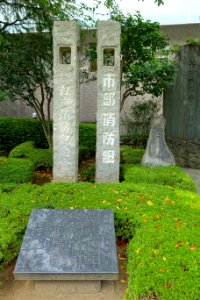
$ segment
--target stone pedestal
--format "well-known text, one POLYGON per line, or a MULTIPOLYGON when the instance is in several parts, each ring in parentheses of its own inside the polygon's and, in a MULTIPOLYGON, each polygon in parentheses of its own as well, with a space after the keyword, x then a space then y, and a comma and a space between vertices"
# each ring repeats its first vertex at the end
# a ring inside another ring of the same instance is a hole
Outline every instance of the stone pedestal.
POLYGON ((51 296, 55 295, 55 297, 59 294, 63 296, 65 295, 66 296, 70 294, 93 294, 97 293, 101 291, 101 281, 35 281, 34 284, 34 289, 36 294, 46 296, 51 296))
POLYGON ((149 136, 145 153, 142 159, 142 165, 151 166, 164 166, 175 165, 175 162, 174 157, 167 145, 165 139, 165 120, 163 116, 156 118, 152 119, 151 124, 151 126, 149 136))
POLYGON ((97 90, 98 95, 97 100, 97 136, 96 159, 96 182, 100 183, 113 182, 119 182, 119 165, 120 161, 119 146, 119 122, 120 100, 120 37, 121 31, 120 24, 115 21, 99 21, 97 29, 98 44, 97 51, 98 55, 97 90))
POLYGON ((53 167, 53 180, 63 182, 74 182, 78 180, 78 147, 79 125, 79 55, 78 51, 79 41, 79 29, 77 24, 74 20, 69 22, 55 22, 53 30, 53 44, 54 62, 53 71, 54 69, 53 92, 53 148, 54 152, 53 167))

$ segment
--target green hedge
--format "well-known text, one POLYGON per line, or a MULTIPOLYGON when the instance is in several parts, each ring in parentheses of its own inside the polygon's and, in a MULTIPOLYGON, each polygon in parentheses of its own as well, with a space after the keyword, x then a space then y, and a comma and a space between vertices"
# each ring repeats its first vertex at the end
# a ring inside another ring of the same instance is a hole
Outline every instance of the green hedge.
POLYGON ((8 158, 4 157, 0 157, 0 183, 11 183, 9 182, 17 183, 21 183, 32 182, 34 177, 34 167, 30 160, 24 159, 8 158))
POLYGON ((128 182, 143 184, 151 184, 166 185, 174 187, 177 189, 189 190, 190 191, 196 192, 196 186, 192 179, 183 171, 178 167, 174 166, 160 167, 147 167, 139 165, 122 165, 123 171, 123 176, 125 181, 128 182))
MULTIPOLYGON (((43 131, 41 124, 39 120, 33 119, 6 118, 5 118, 0 118, 0 150, 10 150, 19 145, 27 141, 34 141, 36 148, 49 148, 45 137, 43 131)), ((96 144, 96 124, 82 123, 79 129, 79 141, 80 145, 88 147, 89 151, 93 153, 95 152, 96 144)))
POLYGON ((156 185, 126 183, 112 184, 92 184, 88 183, 70 184, 52 184, 41 186, 25 184, 19 186, 9 185, 0 185, 0 260, 2 265, 9 262, 17 256, 25 230, 31 210, 35 208, 78 209, 84 208, 103 209, 112 209, 115 217, 116 234, 130 241, 128 249, 128 273, 129 277, 127 295, 128 300, 148 299, 153 298, 164 300, 198 300, 200 293, 200 237, 199 233, 200 215, 200 197, 194 193, 156 185))
POLYGON ((96 124, 86 123, 81 123, 79 129, 79 144, 82 146, 86 146, 89 150, 90 152, 94 154, 96 149, 96 124))
MULTIPOLYGON (((9 155, 9 157, 14 158, 26 158, 32 161, 33 164, 35 169, 36 170, 41 168, 52 169, 53 165, 53 154, 52 149, 45 149, 35 148, 35 145, 33 141, 28 141, 26 142, 21 144, 12 149, 9 155)), ((85 146, 80 145, 79 150, 79 161, 88 158, 91 154, 90 150, 85 146)))
POLYGON ((10 150, 17 146, 18 145, 27 141, 34 141, 36 146, 36 147, 43 148, 48 148, 48 145, 45 137, 43 131, 41 124, 38 120, 34 119, 30 119, 10 118, 0 118, 0 149, 6 150, 10 150))
POLYGON ((131 148, 128 146, 121 146, 120 151, 120 159, 122 164, 140 164, 145 151, 144 149, 132 148, 131 148))
POLYGON ((32 141, 28 141, 17 146, 10 152, 9 157, 14 158, 26 158, 30 160, 33 164, 34 165, 34 169, 36 170, 41 168, 52 169, 53 161, 53 156, 52 149, 45 149, 35 148, 34 146, 34 142, 32 141))

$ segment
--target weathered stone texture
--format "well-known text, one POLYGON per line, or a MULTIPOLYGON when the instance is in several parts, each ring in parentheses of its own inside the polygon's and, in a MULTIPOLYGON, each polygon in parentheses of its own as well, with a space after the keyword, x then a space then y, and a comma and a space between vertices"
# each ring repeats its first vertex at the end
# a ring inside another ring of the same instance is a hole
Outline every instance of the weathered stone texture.
POLYGON ((176 164, 182 167, 197 169, 200 169, 200 141, 199 139, 191 140, 171 139, 166 139, 167 143, 175 158, 176 162, 176 164))
POLYGON ((78 141, 79 119, 79 55, 78 51, 79 41, 79 28, 75 21, 71 21, 69 22, 55 22, 53 30, 54 47, 54 78, 53 85, 54 89, 53 98, 53 119, 54 123, 53 134, 54 161, 53 168, 53 177, 54 181, 69 182, 77 181, 78 177, 78 141), (66 48, 71 50, 71 62, 69 59, 68 63, 61 59, 61 51, 66 48))
POLYGON ((157 118, 152 119, 150 131, 146 149, 144 155, 142 159, 142 163, 143 165, 152 166, 162 166, 175 165, 175 161, 173 155, 169 149, 166 143, 165 138, 165 120, 162 116, 157 118))
POLYGON ((120 161, 119 146, 119 121, 120 99, 120 36, 121 32, 120 23, 113 21, 99 21, 97 30, 98 44, 97 50, 98 56, 97 89, 98 93, 97 102, 97 141, 96 164, 96 182, 119 182, 119 165, 120 161))

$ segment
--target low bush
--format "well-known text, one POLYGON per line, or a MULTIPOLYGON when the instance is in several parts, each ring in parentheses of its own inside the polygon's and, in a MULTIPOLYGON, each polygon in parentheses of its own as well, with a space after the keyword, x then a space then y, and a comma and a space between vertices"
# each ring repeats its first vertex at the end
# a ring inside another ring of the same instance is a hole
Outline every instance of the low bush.
MULTIPOLYGON (((21 144, 12 149, 9 155, 10 158, 25 158, 31 160, 34 166, 35 170, 37 170, 41 168, 43 168, 51 170, 53 166, 53 154, 52 149, 45 149, 35 148, 35 145, 33 141, 28 141, 26 142, 21 144)), ((79 161, 81 161, 87 158, 91 155, 91 153, 87 146, 80 146, 79 149, 79 161)))
POLYGON ((33 119, 8 118, 0 118, 0 149, 6 150, 10 150, 17 146, 18 145, 27 141, 34 141, 36 147, 41 148, 48 148, 48 145, 42 128, 41 124, 39 120, 33 119))
POLYGON ((189 190, 190 191, 196 192, 196 186, 192 179, 183 171, 178 167, 174 166, 160 167, 147 167, 139 165, 122 165, 123 171, 123 176, 125 181, 127 182, 149 184, 156 184, 165 186, 166 185, 171 186, 177 189, 189 190))
POLYGON ((128 273, 129 277, 128 288, 126 296, 128 300, 148 299, 152 298, 164 300, 198 300, 200 293, 200 285, 199 281, 200 271, 200 238, 199 234, 200 214, 200 197, 194 193, 175 189, 171 187, 146 184, 121 183, 117 184, 100 184, 82 183, 70 184, 53 183, 40 186, 25 184, 18 186, 11 185, 0 186, 0 257, 1 265, 8 263, 17 256, 32 208, 67 209, 81 209, 85 208, 102 209, 113 209, 115 219, 116 235, 129 240, 128 253, 128 273))
POLYGON ((88 123, 81 123, 79 129, 79 145, 84 146, 86 146, 89 150, 90 153, 94 154, 96 149, 96 124, 88 123))
POLYGON ((83 160, 88 158, 91 154, 91 153, 88 147, 86 146, 84 146, 80 145, 79 148, 79 162, 83 160))
MULTIPOLYGON (((48 148, 48 144, 41 125, 40 121, 36 119, 31 119, 9 118, 4 118, 0 117, 0 150, 7 150, 9 151, 15 147, 27 141, 34 141, 35 147, 38 148, 48 148)), ((79 139, 80 145, 88 147, 90 152, 94 153, 96 148, 96 125, 89 123, 81 123, 79 129, 79 139)))
POLYGON ((144 149, 131 148, 127 146, 123 146, 120 148, 121 162, 123 164, 140 164, 145 151, 144 149))
POLYGON ((14 158, 24 158, 28 159, 33 163, 35 170, 42 168, 51 169, 52 169, 53 161, 53 156, 52 149, 45 149, 35 148, 34 146, 34 142, 32 141, 28 141, 26 142, 21 144, 17 146, 10 152, 9 157, 14 158))
POLYGON ((23 159, 24 160, 12 158, 0 157, 0 183, 21 183, 32 182, 34 177, 34 167, 32 163, 29 160, 23 159))
POLYGON ((95 165, 91 165, 87 166, 83 168, 81 168, 79 174, 81 178, 81 181, 94 182, 95 182, 95 165))

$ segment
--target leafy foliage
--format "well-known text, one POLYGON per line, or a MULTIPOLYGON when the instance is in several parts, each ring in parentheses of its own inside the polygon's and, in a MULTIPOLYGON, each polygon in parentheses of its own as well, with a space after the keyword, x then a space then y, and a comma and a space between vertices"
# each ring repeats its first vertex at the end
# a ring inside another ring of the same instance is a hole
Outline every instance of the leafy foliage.
POLYGON ((88 148, 90 153, 93 154, 95 153, 96 149, 96 124, 88 123, 81 123, 79 129, 79 144, 88 148))
MULTIPOLYGON (((15 0, 11 1, 1 0, 0 5, 0 34, 2 34, 6 31, 18 32, 23 31, 41 31, 47 29, 51 29, 54 20, 67 20, 74 19, 78 21, 82 24, 86 24, 88 21, 92 22, 91 14, 99 5, 98 1, 94 0, 92 6, 88 6, 82 2, 77 4, 75 0, 34 0, 34 2, 30 0, 15 0)), ((107 7, 112 5, 112 2, 107 0, 105 4, 107 7)))
POLYGON ((8 150, 12 149, 18 145, 27 141, 34 141, 36 147, 41 148, 48 148, 48 144, 43 131, 41 124, 38 120, 34 119, 30 119, 10 118, 0 118, 0 149, 8 150))
POLYGON ((34 174, 34 167, 31 161, 26 159, 21 160, 21 159, 12 158, 0 157, 0 183, 23 183, 32 182, 32 181, 34 177, 33 172, 34 174))
MULTIPOLYGON (((36 148, 48 148, 48 144, 43 132, 41 124, 38 120, 32 119, 8 118, 0 118, 0 150, 10 150, 22 143, 29 141, 33 141, 36 148)), ((89 153, 94 154, 96 147, 96 125, 89 123, 81 123, 79 127, 79 142, 81 146, 86 146, 89 153)))
POLYGON ((51 48, 52 41, 50 35, 46 33, 44 34, 36 33, 38 34, 25 33, 27 34, 17 34, 7 35, 7 45, 0 52, 0 66, 1 92, 6 96, 4 100, 21 100, 35 109, 43 128, 49 147, 52 148, 52 132, 50 116, 50 107, 53 91, 51 82, 52 83, 53 72, 52 67, 53 60, 51 48))
POLYGON ((160 108, 158 101, 157 101, 153 99, 151 100, 139 102, 136 102, 131 106, 130 113, 125 115, 122 119, 121 122, 123 126, 124 126, 126 130, 126 134, 122 137, 122 143, 125 139, 126 143, 126 144, 130 144, 136 147, 141 147, 141 146, 145 148, 147 143, 148 138, 150 129, 150 122, 153 117, 157 116, 157 114, 160 108))
POLYGON ((164 167, 149 167, 138 165, 124 165, 124 180, 127 182, 139 183, 148 184, 156 184, 165 186, 166 185, 174 187, 177 189, 190 190, 188 191, 196 192, 196 186, 190 177, 183 171, 178 167, 174 166, 164 167))
POLYGON ((132 183, 108 184, 92 184, 88 183, 70 184, 48 184, 41 187, 29 184, 24 184, 20 186, 8 185, 0 185, 0 255, 1 265, 10 262, 18 253, 31 210, 35 208, 70 209, 93 208, 112 209, 115 217, 116 235, 131 240, 128 249, 128 269, 129 279, 127 295, 128 299, 138 299, 142 297, 149 297, 154 295, 163 300, 189 300, 197 300, 199 295, 199 277, 200 239, 199 235, 200 209, 200 197, 193 193, 175 189, 171 187, 165 187, 152 184, 136 184, 132 183))
POLYGON ((168 44, 163 34, 159 30, 159 23, 149 21, 151 20, 144 21, 141 15, 138 13, 134 16, 129 14, 126 16, 117 10, 112 13, 112 19, 120 22, 122 30, 121 40, 122 68, 122 83, 125 87, 125 91, 122 96, 121 103, 121 110, 127 97, 130 96, 142 95, 148 93, 157 96, 161 95, 163 91, 171 82, 173 78, 175 69, 174 61, 168 58, 169 51, 167 49, 168 44))
POLYGON ((122 146, 120 149, 120 154, 121 158, 120 160, 122 164, 140 164, 145 151, 144 149, 131 148, 128 146, 122 146))
POLYGON ((30 141, 23 143, 13 148, 9 155, 10 158, 24 158, 29 159, 32 163, 34 167, 34 170, 37 170, 41 168, 52 169, 53 163, 53 156, 52 149, 41 149, 35 148, 34 142, 33 141, 30 141))

